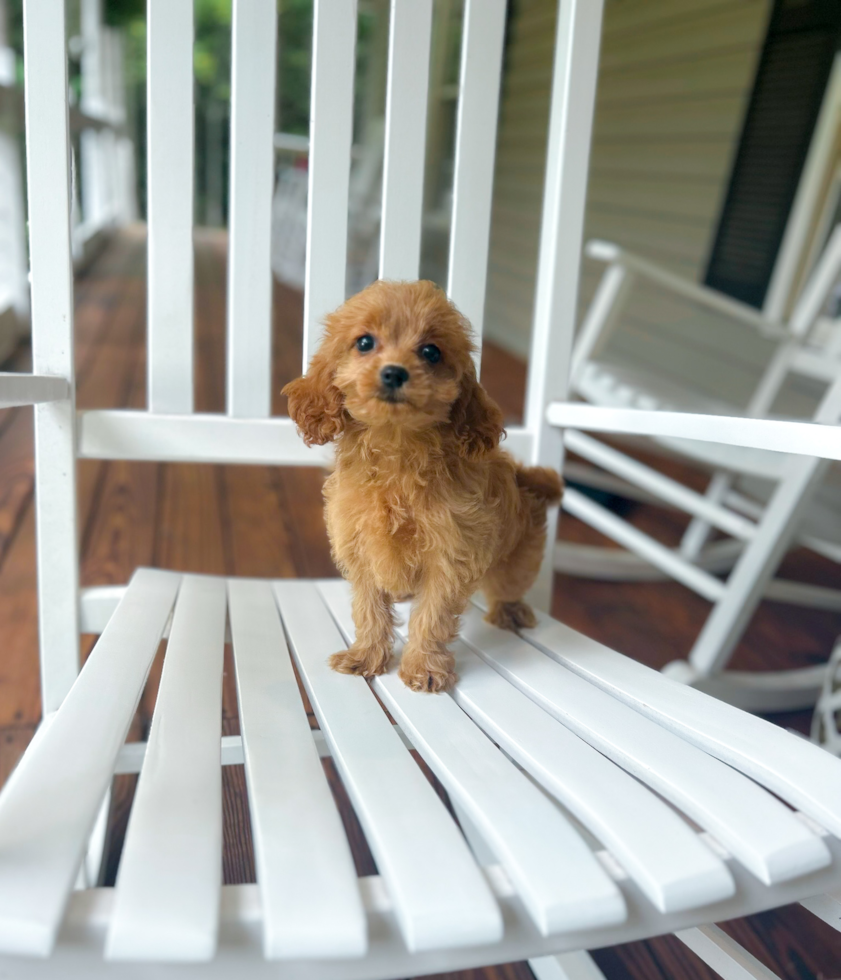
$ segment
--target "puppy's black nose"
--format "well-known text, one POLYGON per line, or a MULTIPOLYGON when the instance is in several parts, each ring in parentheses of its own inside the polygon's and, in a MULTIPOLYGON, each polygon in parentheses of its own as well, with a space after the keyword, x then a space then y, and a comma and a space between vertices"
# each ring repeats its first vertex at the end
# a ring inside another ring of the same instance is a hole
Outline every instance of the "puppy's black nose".
POLYGON ((381 381, 384 387, 391 389, 397 389, 403 386, 409 379, 409 373, 404 367, 397 365, 387 365, 380 372, 381 381))

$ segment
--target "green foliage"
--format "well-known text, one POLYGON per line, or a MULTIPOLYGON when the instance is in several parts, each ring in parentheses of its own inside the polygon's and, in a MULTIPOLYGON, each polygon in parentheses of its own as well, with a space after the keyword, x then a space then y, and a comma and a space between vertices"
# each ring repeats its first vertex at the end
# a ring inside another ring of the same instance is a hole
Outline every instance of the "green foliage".
POLYGON ((312 31, 312 0, 281 0, 279 15, 279 99, 277 127, 285 132, 304 135, 309 133, 309 117, 312 31))

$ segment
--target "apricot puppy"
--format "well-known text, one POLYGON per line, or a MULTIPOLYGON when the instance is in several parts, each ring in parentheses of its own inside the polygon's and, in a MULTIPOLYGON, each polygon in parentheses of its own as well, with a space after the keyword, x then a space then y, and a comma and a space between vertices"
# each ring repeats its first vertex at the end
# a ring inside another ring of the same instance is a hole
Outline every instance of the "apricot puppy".
POLYGON ((308 446, 336 440, 336 467, 324 487, 326 521, 335 563, 353 587, 354 646, 330 658, 335 670, 372 677, 388 669, 394 640, 393 602, 411 597, 414 601, 399 676, 411 689, 442 692, 455 683, 454 660, 447 647, 458 631, 458 619, 473 592, 482 588, 489 603, 487 621, 509 630, 535 625, 533 611, 522 599, 537 576, 544 549, 547 505, 559 502, 563 485, 554 470, 522 467, 498 446, 503 433, 502 413, 475 377, 469 325, 442 291, 432 283, 376 281, 327 317, 324 337, 306 375, 285 386, 291 416, 308 446))

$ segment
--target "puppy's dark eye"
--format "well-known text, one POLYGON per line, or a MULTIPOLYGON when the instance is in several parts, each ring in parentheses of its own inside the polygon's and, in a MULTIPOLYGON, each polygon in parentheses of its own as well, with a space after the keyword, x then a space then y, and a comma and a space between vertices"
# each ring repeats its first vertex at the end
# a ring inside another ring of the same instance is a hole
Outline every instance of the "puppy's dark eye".
POLYGON ((375 340, 369 333, 358 337, 355 343, 357 349, 362 353, 366 353, 372 350, 375 345, 375 340))
POLYGON ((420 350, 420 355, 431 364, 434 364, 439 362, 441 358, 441 353, 438 347, 433 344, 426 344, 420 350))

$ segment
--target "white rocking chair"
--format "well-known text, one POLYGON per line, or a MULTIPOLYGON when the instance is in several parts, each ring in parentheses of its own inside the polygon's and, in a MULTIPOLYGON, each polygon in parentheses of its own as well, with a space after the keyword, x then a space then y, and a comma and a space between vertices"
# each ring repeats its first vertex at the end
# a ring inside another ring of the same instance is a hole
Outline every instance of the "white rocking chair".
MULTIPOLYGON (((768 972, 710 923, 799 900, 837 927, 841 903, 841 761, 805 741, 637 664, 542 615, 538 627, 521 637, 494 630, 471 608, 455 647, 461 679, 451 697, 412 694, 390 673, 373 683, 329 671, 325 658, 354 634, 344 582, 230 580, 139 568, 126 586, 78 591, 74 482, 76 457, 309 464, 326 458, 304 448, 288 419, 269 418, 269 265, 275 0, 235 0, 227 416, 192 414, 191 131, 191 0, 149 1, 149 411, 74 411, 64 0, 25 0, 28 168, 35 373, 0 379, 4 404, 35 404, 43 724, 0 796, 0 972, 17 978, 181 977, 187 963, 203 976, 377 980, 528 958, 541 978, 599 976, 583 950, 673 931, 724 976, 767 978, 768 972), (221 886, 221 765, 245 764, 258 883, 221 886), (140 772, 115 889, 83 887, 101 857, 104 804, 114 772, 140 772), (331 754, 376 860, 378 874, 359 879, 318 755, 331 754), (130 721, 161 637, 169 638, 149 742, 125 744, 130 721), (228 634, 235 654, 241 736, 220 738, 222 654, 228 634), (404 744, 415 746, 443 784, 461 817, 458 827, 404 744), (310 732, 292 665, 307 689, 321 729, 310 732), (102 634, 82 670, 78 670, 79 631, 102 634)), ((662 429, 660 413, 612 415, 563 402, 573 326, 601 16, 599 0, 567 0, 560 8, 528 420, 509 442, 524 459, 557 463, 563 445, 559 424, 662 429)), ((355 16, 353 0, 316 0, 305 351, 314 349, 320 316, 343 300, 355 16)), ((449 291, 479 329, 482 322, 494 137, 505 9, 503 0, 468 0, 464 30, 449 291)), ((425 96, 416 67, 429 43, 431 0, 394 0, 392 19, 382 275, 412 278, 418 264, 425 96)), ((723 418, 714 434, 725 441, 841 456, 838 429, 808 425, 790 428, 723 418)), ((688 416, 676 430, 708 437, 708 423, 688 416)))
MULTIPOLYGON (((765 449, 748 449, 711 441, 690 441, 677 434, 658 437, 654 442, 710 471, 712 477, 706 494, 701 494, 623 452, 574 430, 565 432, 565 446, 587 461, 574 472, 579 481, 682 510, 692 518, 678 548, 669 548, 573 488, 565 495, 564 508, 620 544, 622 549, 557 543, 555 569, 596 578, 649 580, 671 577, 712 602, 713 609, 687 658, 666 666, 669 675, 751 710, 770 711, 812 706, 824 682, 824 665, 779 672, 737 672, 723 669, 762 597, 822 609, 841 610, 841 591, 774 578, 777 566, 793 540, 834 561, 841 562, 837 528, 810 533, 802 527, 804 512, 826 469, 765 449), (746 475, 774 486, 767 504, 744 492, 737 481, 746 475), (725 532, 727 538, 707 543, 712 528, 725 532), (730 572, 724 582, 715 574, 730 572)), ((658 287, 730 318, 736 330, 751 330, 778 343, 745 412, 756 419, 769 416, 787 380, 798 375, 825 388, 841 376, 841 323, 821 316, 841 276, 841 224, 834 231, 786 326, 767 320, 750 307, 678 277, 617 247, 603 242, 589 242, 587 253, 609 264, 575 343, 570 384, 575 394, 592 404, 703 413, 714 431, 717 416, 734 414, 733 407, 669 383, 654 371, 625 367, 600 358, 636 281, 651 281, 658 287)), ((840 412, 825 395, 818 403, 812 421, 836 423, 840 412)))

